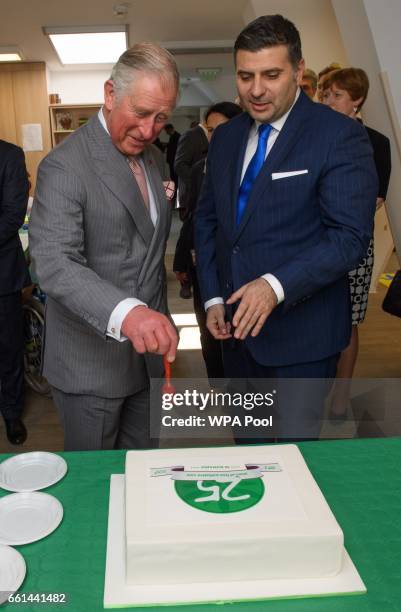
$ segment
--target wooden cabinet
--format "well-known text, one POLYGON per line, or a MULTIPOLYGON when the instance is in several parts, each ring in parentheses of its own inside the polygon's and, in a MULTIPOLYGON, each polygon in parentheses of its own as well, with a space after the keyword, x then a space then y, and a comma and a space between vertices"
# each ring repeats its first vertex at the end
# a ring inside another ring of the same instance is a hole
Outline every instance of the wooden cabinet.
POLYGON ((23 129, 25 125, 34 124, 40 127, 42 139, 42 148, 38 150, 25 150, 26 165, 31 177, 32 187, 35 188, 37 167, 41 160, 49 151, 51 147, 48 113, 48 99, 46 77, 46 68, 44 62, 14 62, 0 64, 0 138, 23 147, 23 129))
POLYGON ((65 139, 68 135, 87 122, 92 116, 98 112, 102 105, 100 104, 85 104, 81 105, 67 104, 53 104, 49 106, 52 143, 53 148, 65 139))

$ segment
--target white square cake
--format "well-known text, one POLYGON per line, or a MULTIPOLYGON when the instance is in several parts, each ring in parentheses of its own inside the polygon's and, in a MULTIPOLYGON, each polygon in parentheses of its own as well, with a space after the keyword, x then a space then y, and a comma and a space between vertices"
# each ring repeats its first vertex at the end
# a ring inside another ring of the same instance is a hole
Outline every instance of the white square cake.
POLYGON ((284 578, 316 578, 334 576, 341 570, 343 553, 343 534, 296 445, 272 445, 141 451, 128 451, 126 459, 125 489, 126 501, 126 582, 130 585, 236 581, 284 578))

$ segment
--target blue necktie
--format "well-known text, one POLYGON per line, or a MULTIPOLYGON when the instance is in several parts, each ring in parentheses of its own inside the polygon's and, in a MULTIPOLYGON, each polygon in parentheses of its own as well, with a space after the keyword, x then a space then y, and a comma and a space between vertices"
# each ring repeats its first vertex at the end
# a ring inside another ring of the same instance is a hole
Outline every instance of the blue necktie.
POLYGON ((265 158, 267 142, 272 126, 269 124, 260 124, 258 131, 258 143, 256 151, 248 165, 240 187, 237 205, 237 212, 236 219, 237 225, 239 225, 245 210, 253 184, 257 176, 263 165, 265 158))

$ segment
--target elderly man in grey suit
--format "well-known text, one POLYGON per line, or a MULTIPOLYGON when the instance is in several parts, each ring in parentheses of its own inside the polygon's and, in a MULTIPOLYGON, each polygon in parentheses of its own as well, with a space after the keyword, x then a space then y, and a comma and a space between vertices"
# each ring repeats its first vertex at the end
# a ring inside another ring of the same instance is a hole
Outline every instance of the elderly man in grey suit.
POLYGON ((50 153, 41 163, 30 227, 30 249, 40 285, 47 295, 44 373, 52 386, 54 400, 63 424, 66 450, 85 450, 123 448, 147 448, 152 445, 149 430, 149 412, 153 407, 149 405, 149 378, 163 376, 162 354, 173 362, 177 345, 177 334, 168 316, 164 262, 165 245, 169 233, 171 212, 162 182, 167 176, 162 155, 151 143, 156 139, 175 107, 179 80, 176 64, 167 51, 151 43, 140 43, 126 51, 119 59, 105 85, 105 102, 100 112, 50 153))

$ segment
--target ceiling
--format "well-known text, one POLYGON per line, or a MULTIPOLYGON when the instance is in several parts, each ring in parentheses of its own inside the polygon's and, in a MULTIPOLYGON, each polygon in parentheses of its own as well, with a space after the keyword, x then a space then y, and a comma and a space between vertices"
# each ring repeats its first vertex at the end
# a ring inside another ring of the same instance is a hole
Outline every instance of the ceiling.
MULTIPOLYGON (((137 41, 180 42, 191 48, 192 41, 208 41, 211 46, 217 41, 233 41, 245 24, 243 15, 248 2, 243 0, 133 0, 0 0, 0 46, 17 46, 21 51, 25 61, 45 61, 50 71, 84 70, 89 68, 93 70, 94 66, 62 66, 48 39, 41 31, 44 26, 104 25, 117 24, 129 24, 129 45, 137 41), (126 14, 118 15, 113 13, 126 9, 126 14)), ((210 55, 180 55, 176 57, 182 74, 191 76, 195 66, 218 66, 232 71, 232 54, 218 54, 210 55)))
POLYGON ((50 74, 50 81, 59 82, 63 75, 76 78, 77 71, 102 71, 102 76, 111 69, 111 65, 82 65, 62 66, 42 27, 128 24, 130 46, 139 41, 155 41, 164 44, 167 48, 183 46, 188 50, 202 43, 210 50, 223 44, 229 51, 224 53, 199 53, 189 52, 175 55, 181 77, 181 106, 206 106, 220 99, 231 99, 235 96, 233 56, 230 48, 242 28, 258 14, 268 14, 281 13, 293 21, 300 30, 305 58, 308 66, 317 70, 335 60, 345 65, 346 60, 337 23, 334 16, 331 0, 0 0, 0 46, 17 46, 21 51, 25 61, 45 61, 50 74), (220 68, 220 73, 214 82, 200 78, 196 68, 220 68))

